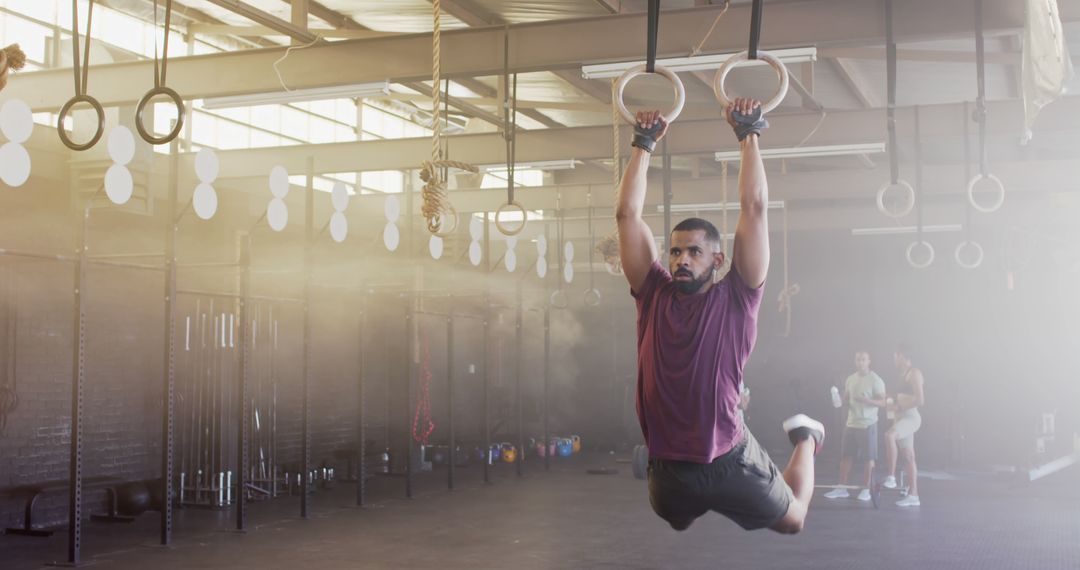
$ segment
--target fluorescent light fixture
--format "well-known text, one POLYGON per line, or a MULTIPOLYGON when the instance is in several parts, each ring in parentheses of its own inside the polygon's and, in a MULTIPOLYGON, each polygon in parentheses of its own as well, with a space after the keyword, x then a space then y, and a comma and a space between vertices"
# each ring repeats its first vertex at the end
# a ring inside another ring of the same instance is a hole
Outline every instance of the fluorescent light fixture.
POLYGON ((285 90, 271 92, 209 98, 203 100, 203 108, 209 110, 271 104, 282 104, 307 101, 347 98, 358 98, 384 96, 389 94, 389 81, 347 85, 331 86, 307 89, 285 90))
MULTIPOLYGON (((917 226, 894 226, 892 227, 858 228, 851 230, 851 235, 856 236, 891 235, 914 234, 918 232, 917 226)), ((936 233, 957 232, 962 230, 961 224, 948 224, 946 225, 928 225, 922 227, 922 233, 936 233)))
MULTIPOLYGON (((579 161, 572 159, 539 161, 520 163, 515 163, 515 170, 542 170, 546 171, 567 170, 574 169, 579 161)), ((506 172, 508 169, 504 162, 499 164, 490 164, 478 166, 479 170, 487 172, 506 172)))
MULTIPOLYGON (((725 209, 725 204, 718 202, 713 203, 672 204, 671 209, 672 213, 681 212, 699 212, 722 211, 740 211, 740 202, 728 202, 725 209)), ((785 207, 785 202, 781 200, 769 201, 768 206, 769 209, 781 209, 785 207)), ((657 212, 664 212, 664 205, 657 205, 657 212)))
MULTIPOLYGON (((735 53, 729 53, 679 58, 657 59, 656 65, 678 72, 699 71, 704 70, 717 69, 725 63, 735 53)), ((615 78, 621 76, 627 69, 646 63, 643 61, 625 62, 582 66, 582 76, 586 79, 594 79, 615 78)), ((768 51, 785 64, 790 64, 812 62, 817 60, 817 47, 803 47, 768 51)), ((768 65, 760 60, 755 63, 749 63, 744 65, 768 65)))
MULTIPOLYGON (((800 158, 834 156, 880 154, 886 151, 885 142, 875 143, 819 146, 795 147, 762 149, 760 153, 763 159, 790 158, 800 158)), ((722 151, 715 153, 714 158, 716 162, 727 161, 735 161, 741 159, 741 151, 722 151)))

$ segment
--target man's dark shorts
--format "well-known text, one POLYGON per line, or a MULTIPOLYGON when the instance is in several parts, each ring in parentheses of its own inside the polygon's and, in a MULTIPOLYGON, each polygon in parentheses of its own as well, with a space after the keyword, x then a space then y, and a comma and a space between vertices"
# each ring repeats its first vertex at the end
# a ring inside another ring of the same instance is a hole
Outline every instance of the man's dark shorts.
POLYGON ((771 527, 785 515, 794 497, 778 469, 750 432, 746 430, 744 439, 730 451, 709 464, 705 464, 650 458, 648 469, 649 497, 653 511, 677 530, 684 530, 697 518, 711 510, 729 518, 747 530, 771 527))
POLYGON ((863 461, 876 461, 878 457, 878 441, 877 424, 875 423, 865 429, 861 428, 845 427, 842 433, 841 445, 842 457, 848 457, 863 461))

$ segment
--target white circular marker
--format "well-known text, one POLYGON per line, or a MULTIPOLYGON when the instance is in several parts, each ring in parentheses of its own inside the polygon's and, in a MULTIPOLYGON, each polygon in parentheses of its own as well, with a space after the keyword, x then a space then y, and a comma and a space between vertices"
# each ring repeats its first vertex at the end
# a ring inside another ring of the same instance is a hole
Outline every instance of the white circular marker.
POLYGON ((543 257, 541 257, 537 260, 536 267, 537 276, 542 279, 546 277, 548 267, 546 259, 543 257))
POLYGON ((339 181, 334 184, 331 194, 331 202, 335 211, 340 212, 344 212, 348 206, 349 196, 345 183, 339 181))
POLYGON ((479 218, 474 216, 470 218, 469 231, 470 236, 473 241, 478 241, 482 239, 483 235, 483 221, 479 218))
POLYGON ((388 222, 384 229, 383 236, 383 241, 386 248, 390 251, 395 251, 399 245, 400 239, 400 234, 398 228, 393 222, 388 222))
POLYGON ((400 216, 400 203, 396 195, 391 194, 386 196, 384 204, 384 213, 387 221, 392 223, 397 221, 400 216))
POLYGON ((574 275, 573 265, 568 263, 564 267, 563 271, 563 275, 564 281, 568 284, 572 283, 574 275))
POLYGON ((546 255, 547 249, 547 244, 546 235, 541 234, 537 237, 536 244, 536 248, 539 255, 542 256, 546 255))
POLYGON ((32 112, 28 105, 21 100, 13 99, 4 103, 0 110, 0 132, 11 142, 22 144, 30 138, 34 126, 32 112))
POLYGON ((201 183, 211 184, 216 181, 219 174, 219 161, 213 149, 207 148, 203 148, 196 154, 195 163, 195 170, 197 176, 201 183))
POLYGON ((107 143, 108 152, 113 161, 118 165, 125 166, 130 163, 134 157, 135 151, 135 141, 133 133, 126 127, 121 125, 111 129, 107 143))
POLYGON ((193 196, 193 208, 197 216, 203 220, 209 220, 213 217, 217 210, 218 204, 218 198, 215 190, 211 184, 205 182, 198 185, 195 190, 193 196))
POLYGON ((22 185, 28 180, 31 169, 31 157, 24 147, 20 143, 10 142, 0 146, 0 178, 6 186, 17 187, 22 185))
POLYGON ((482 259, 482 247, 478 241, 472 241, 470 245, 468 253, 470 262, 473 266, 477 266, 481 263, 482 259))
POLYGON ((432 258, 436 260, 440 259, 443 253, 444 247, 443 239, 437 235, 431 235, 429 239, 429 252, 432 258))
POLYGON ((282 199, 289 193, 289 175, 283 166, 276 166, 272 168, 269 177, 269 185, 271 193, 275 198, 282 199))
POLYGON ((569 265, 569 262, 573 261, 574 255, 574 248, 572 242, 567 241, 564 245, 564 256, 565 260, 569 265))
POLYGON ((284 201, 280 198, 275 198, 270 201, 267 210, 267 220, 272 230, 279 232, 283 230, 286 226, 288 221, 288 208, 284 201))
POLYGON ((344 213, 339 211, 334 213, 331 217, 329 227, 331 238, 337 243, 341 243, 346 239, 348 232, 348 223, 344 213))
POLYGON ((511 273, 515 271, 517 262, 516 255, 513 249, 508 249, 505 255, 504 262, 507 271, 511 273))
POLYGON ((118 164, 114 164, 107 170, 104 181, 106 194, 110 200, 115 204, 120 205, 126 204, 133 194, 133 179, 131 174, 127 167, 118 164))

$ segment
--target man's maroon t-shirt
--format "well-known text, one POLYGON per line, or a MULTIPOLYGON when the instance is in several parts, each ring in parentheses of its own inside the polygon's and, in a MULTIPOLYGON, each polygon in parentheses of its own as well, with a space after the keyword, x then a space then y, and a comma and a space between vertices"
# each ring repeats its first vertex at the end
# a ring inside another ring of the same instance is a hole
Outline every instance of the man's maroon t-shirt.
POLYGON ((638 305, 638 359, 637 412, 651 458, 707 463, 728 452, 743 437, 743 427, 737 412, 743 370, 756 341, 758 311, 763 295, 764 286, 752 290, 741 280, 733 264, 730 272, 706 293, 690 295, 679 293, 668 271, 655 260, 640 290, 631 292, 638 305))

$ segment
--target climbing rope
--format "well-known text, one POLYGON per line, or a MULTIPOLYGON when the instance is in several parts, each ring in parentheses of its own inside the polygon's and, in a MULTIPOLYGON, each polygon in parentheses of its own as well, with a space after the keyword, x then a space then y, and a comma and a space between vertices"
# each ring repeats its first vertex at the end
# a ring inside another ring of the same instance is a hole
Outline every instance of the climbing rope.
POLYGON ((791 329, 792 307, 792 298, 800 292, 800 286, 796 283, 789 283, 789 252, 788 237, 789 233, 788 220, 788 208, 785 202, 783 209, 783 275, 784 285, 778 297, 779 311, 785 314, 786 323, 784 332, 782 336, 789 337, 791 329))
POLYGON ((457 226, 457 213, 450 202, 447 193, 447 179, 442 170, 448 168, 454 168, 474 173, 478 172, 477 167, 461 162, 444 159, 440 148, 442 135, 440 111, 441 95, 441 70, 440 66, 441 52, 441 11, 440 0, 433 0, 433 69, 432 92, 433 109, 432 128, 432 149, 431 160, 423 162, 421 166, 420 177, 423 182, 421 211, 426 220, 428 231, 443 238, 453 232, 457 226), (448 218, 451 225, 447 226, 448 218))
MULTIPOLYGON (((615 100, 617 79, 613 78, 611 83, 612 87, 612 117, 613 147, 612 182, 615 195, 615 203, 617 208, 619 188, 621 181, 619 135, 620 116, 617 104, 615 100)), ((612 273, 618 274, 622 272, 619 245, 619 236, 617 225, 612 231, 600 239, 594 248, 602 257, 612 273)))
POLYGON ((17 43, 8 46, 0 50, 0 91, 5 87, 8 79, 8 70, 20 70, 25 66, 26 60, 26 56, 17 43))
POLYGON ((432 418, 430 395, 430 388, 432 377, 430 369, 430 353, 426 336, 421 336, 421 342, 423 355, 421 365, 421 370, 419 378, 420 392, 416 407, 412 429, 412 438, 421 445, 427 445, 430 435, 435 431, 435 424, 432 418), (424 424, 421 429, 421 420, 424 424))

